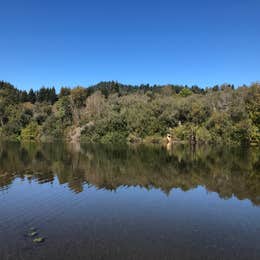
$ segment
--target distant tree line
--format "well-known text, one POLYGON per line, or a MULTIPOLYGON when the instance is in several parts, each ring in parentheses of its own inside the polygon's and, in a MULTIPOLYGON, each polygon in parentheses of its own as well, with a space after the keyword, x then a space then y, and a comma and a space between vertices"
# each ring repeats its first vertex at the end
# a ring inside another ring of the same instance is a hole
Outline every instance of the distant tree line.
MULTIPOLYGON (((106 97, 112 94, 117 93, 120 95, 126 95, 132 93, 136 93, 145 94, 149 92, 161 94, 178 94, 182 91, 186 92, 190 94, 205 94, 210 91, 221 91, 227 88, 234 89, 234 85, 229 84, 217 85, 213 86, 212 88, 208 87, 204 89, 194 85, 190 87, 181 85, 174 85, 170 84, 166 85, 151 85, 147 84, 135 85, 127 85, 119 83, 115 81, 110 81, 108 82, 101 82, 95 85, 86 88, 80 87, 85 90, 80 93, 87 97, 97 91, 101 91, 102 94, 106 97)), ((56 93, 55 87, 42 87, 38 90, 29 89, 29 91, 23 90, 19 90, 9 83, 4 81, 0 81, 0 88, 1 94, 10 99, 15 103, 24 102, 30 102, 33 104, 37 102, 42 103, 46 102, 52 104, 53 104, 57 101, 59 97, 68 96, 71 92, 71 88, 67 87, 62 87, 59 94, 56 93)))

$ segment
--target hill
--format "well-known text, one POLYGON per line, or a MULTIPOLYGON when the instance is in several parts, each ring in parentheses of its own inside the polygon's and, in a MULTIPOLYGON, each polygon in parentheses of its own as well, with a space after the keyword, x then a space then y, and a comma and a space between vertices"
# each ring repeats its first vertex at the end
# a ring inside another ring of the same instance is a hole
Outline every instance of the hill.
POLYGON ((260 86, 257 82, 249 86, 242 86, 235 89, 233 85, 225 84, 204 89, 197 86, 192 87, 176 85, 151 86, 147 85, 134 86, 121 84, 117 82, 101 82, 94 86, 84 87, 78 86, 74 88, 63 87, 57 94, 54 87, 50 88, 43 87, 38 90, 22 91, 16 88, 11 84, 1 80, 0 85, 0 137, 23 140, 37 140, 41 141, 59 139, 74 140, 80 140, 88 142, 114 143, 159 142, 170 132, 175 141, 189 141, 191 135, 195 135, 197 143, 214 143, 260 145, 260 86))

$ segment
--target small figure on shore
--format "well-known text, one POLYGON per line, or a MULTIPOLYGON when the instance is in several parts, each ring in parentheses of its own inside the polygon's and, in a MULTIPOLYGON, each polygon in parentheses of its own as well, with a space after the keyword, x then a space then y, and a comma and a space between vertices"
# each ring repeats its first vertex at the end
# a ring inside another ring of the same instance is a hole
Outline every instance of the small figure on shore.
POLYGON ((172 137, 171 134, 167 134, 167 144, 172 143, 173 139, 172 141, 172 137))
POLYGON ((173 147, 173 140, 172 135, 168 133, 166 139, 167 140, 166 149, 169 151, 171 151, 173 147))
POLYGON ((190 135, 190 144, 192 145, 196 145, 197 142, 196 137, 196 133, 193 129, 190 135))

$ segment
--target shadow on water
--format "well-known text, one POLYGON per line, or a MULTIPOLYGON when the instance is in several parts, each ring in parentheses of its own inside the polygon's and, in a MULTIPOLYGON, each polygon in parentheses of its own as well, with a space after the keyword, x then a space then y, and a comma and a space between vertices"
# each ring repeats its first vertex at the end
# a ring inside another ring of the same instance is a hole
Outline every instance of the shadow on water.
POLYGON ((40 144, 30 143, 21 144, 8 142, 0 144, 0 189, 7 189, 17 177, 35 181, 39 183, 53 182, 56 177, 60 184, 67 184, 72 191, 80 193, 86 184, 96 187, 97 189, 116 190, 120 187, 140 186, 149 190, 153 188, 161 190, 167 195, 172 189, 179 188, 185 192, 202 185, 209 191, 217 192, 221 198, 226 199, 234 196, 240 200, 248 199, 255 205, 260 205, 260 149, 254 149, 207 147, 202 147, 195 149, 179 145, 174 147, 173 151, 167 151, 162 147, 133 146, 129 147, 116 147, 100 145, 53 143, 40 144))

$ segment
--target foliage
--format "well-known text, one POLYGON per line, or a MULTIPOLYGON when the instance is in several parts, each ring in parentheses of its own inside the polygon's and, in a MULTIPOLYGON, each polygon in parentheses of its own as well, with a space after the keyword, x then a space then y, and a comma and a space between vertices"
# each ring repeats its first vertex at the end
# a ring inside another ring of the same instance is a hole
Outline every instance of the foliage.
POLYGON ((103 136, 101 138, 100 142, 103 143, 119 144, 123 144, 127 142, 126 136, 127 137, 124 133, 120 132, 113 131, 115 132, 108 132, 103 136))
POLYGON ((9 83, 0 81, 0 136, 27 139, 46 139, 67 138, 73 131, 69 130, 76 128, 80 129, 81 139, 90 142, 113 143, 140 142, 141 140, 147 142, 160 142, 168 133, 172 133, 174 139, 182 141, 189 141, 192 135, 200 143, 216 143, 253 145, 260 145, 260 85, 255 83, 248 87, 244 86, 236 88, 232 85, 225 84, 203 89, 197 86, 163 85, 164 86, 143 84, 138 86, 126 85, 113 81, 100 83, 87 88, 81 87, 72 88, 66 87, 61 88, 60 92, 57 96, 55 89, 43 87, 36 91, 31 89, 28 93, 17 89, 9 83))
POLYGON ((61 122, 64 127, 69 126, 72 122, 72 109, 70 99, 68 96, 63 96, 59 98, 59 99, 56 103, 57 113, 56 111, 57 116, 61 121, 61 122))
POLYGON ((39 127, 37 123, 33 121, 34 122, 29 123, 26 127, 22 129, 21 134, 21 139, 26 140, 37 140, 39 136, 39 127))
POLYGON ((185 97, 192 95, 192 91, 191 90, 187 88, 183 88, 180 92, 180 94, 179 92, 180 96, 185 97))

